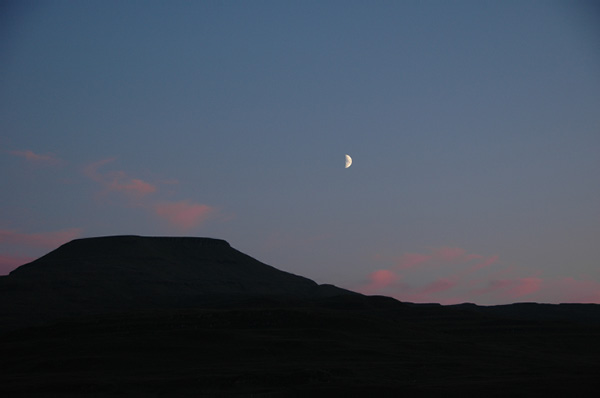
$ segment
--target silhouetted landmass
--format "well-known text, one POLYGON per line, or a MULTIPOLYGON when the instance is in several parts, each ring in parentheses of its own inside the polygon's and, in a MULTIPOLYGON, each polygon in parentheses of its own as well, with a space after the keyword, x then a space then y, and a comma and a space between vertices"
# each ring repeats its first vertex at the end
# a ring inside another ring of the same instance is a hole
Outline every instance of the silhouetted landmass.
POLYGON ((330 285, 319 285, 310 279, 284 272, 256 260, 234 249, 224 240, 205 238, 184 238, 125 236, 112 236, 74 240, 38 259, 14 270, 7 276, 0 277, 0 320, 5 328, 14 325, 29 325, 73 315, 146 308, 177 308, 195 306, 231 305, 236 302, 274 297, 280 300, 295 300, 344 294, 357 295, 353 292, 330 285))
POLYGON ((578 396, 595 393, 600 385, 600 315, 599 305, 569 304, 553 305, 529 303, 487 307, 465 304, 453 306, 405 303, 383 296, 366 296, 277 270, 233 249, 226 241, 203 238, 154 238, 125 236, 75 240, 0 279, 2 333, 0 337, 0 396, 8 396, 332 396, 371 396, 434 395, 458 393, 474 396, 578 396))

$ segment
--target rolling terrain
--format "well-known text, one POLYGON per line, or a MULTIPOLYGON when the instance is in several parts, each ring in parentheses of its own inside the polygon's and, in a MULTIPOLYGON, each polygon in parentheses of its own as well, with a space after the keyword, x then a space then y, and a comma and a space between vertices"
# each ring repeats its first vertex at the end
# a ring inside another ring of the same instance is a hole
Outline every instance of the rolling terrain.
POLYGON ((309 279, 279 271, 233 249, 225 241, 202 238, 154 238, 123 236, 75 240, 1 278, 0 389, 1 396, 154 396, 329 396, 341 394, 352 396, 380 396, 405 394, 436 395, 455 392, 491 396, 551 396, 590 394, 600 388, 600 310, 597 305, 570 304, 550 305, 527 303, 488 307, 467 304, 452 306, 411 304, 380 296, 365 296, 329 285, 319 285, 309 279))

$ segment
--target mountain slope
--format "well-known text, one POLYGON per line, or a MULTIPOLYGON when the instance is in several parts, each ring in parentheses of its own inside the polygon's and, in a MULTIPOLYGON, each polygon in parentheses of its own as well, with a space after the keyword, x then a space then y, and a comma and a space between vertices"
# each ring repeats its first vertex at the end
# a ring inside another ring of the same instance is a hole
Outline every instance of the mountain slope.
POLYGON ((600 368, 600 305, 542 305, 531 303, 486 307, 467 304, 452 306, 405 303, 385 296, 365 296, 275 269, 231 248, 226 241, 204 238, 151 238, 132 235, 75 240, 0 279, 0 392, 0 396, 194 396, 397 396, 401 395, 436 396, 450 391, 470 396, 590 396, 600 388, 597 375, 600 368))
POLYGON ((276 269, 234 249, 224 240, 205 238, 111 236, 74 240, 38 259, 18 268, 5 277, 0 278, 0 319, 31 318, 42 319, 97 311, 203 305, 259 297, 278 297, 290 299, 305 299, 357 293, 352 292, 329 285, 320 286, 312 280, 276 269))

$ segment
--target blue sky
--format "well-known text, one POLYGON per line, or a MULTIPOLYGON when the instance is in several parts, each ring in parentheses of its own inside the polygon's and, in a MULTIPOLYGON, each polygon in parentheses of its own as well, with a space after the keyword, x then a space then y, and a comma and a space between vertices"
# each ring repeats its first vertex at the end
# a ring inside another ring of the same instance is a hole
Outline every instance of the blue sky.
POLYGON ((592 2, 516 1, 226 1, 185 2, 181 1, 4 2, 0 35, 0 273, 5 273, 73 238, 115 234, 208 236, 228 240, 234 247, 280 269, 366 293, 390 295, 405 301, 493 304, 521 301, 558 302, 600 302, 600 276, 597 251, 600 235, 600 8, 592 2), (344 170, 345 153, 352 155, 355 164, 344 170))

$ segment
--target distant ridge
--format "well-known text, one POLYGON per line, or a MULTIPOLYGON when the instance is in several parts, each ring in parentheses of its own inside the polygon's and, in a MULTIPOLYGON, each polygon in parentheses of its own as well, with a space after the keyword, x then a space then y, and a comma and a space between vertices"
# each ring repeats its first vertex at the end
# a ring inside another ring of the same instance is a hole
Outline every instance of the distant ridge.
POLYGON ((141 308, 161 308, 209 305, 258 298, 306 299, 359 294, 330 285, 319 285, 310 279, 276 269, 232 248, 226 240, 195 237, 149 237, 126 235, 76 239, 39 258, 12 271, 8 276, 0 277, 0 319, 9 321, 25 317, 43 319, 86 313, 141 308))
POLYGON ((468 303, 448 306, 402 302, 383 296, 366 296, 328 284, 320 285, 310 279, 283 271, 261 262, 235 249, 225 240, 202 237, 151 237, 125 235, 77 239, 67 243, 34 261, 19 267, 6 276, 0 276, 0 331, 34 325, 66 317, 137 310, 196 308, 235 308, 321 306, 332 309, 377 309, 386 308, 403 311, 404 316, 433 316, 442 318, 462 314, 466 317, 550 321, 600 322, 600 306, 595 304, 552 304, 521 303, 493 306, 480 306, 468 303))
POLYGON ((600 352, 600 305, 520 303, 486 307, 468 303, 448 306, 401 302, 386 296, 366 296, 278 270, 232 248, 226 241, 217 239, 123 236, 76 239, 0 279, 0 396, 152 396, 159 394, 174 396, 434 396, 449 390, 465 396, 593 396, 600 387, 598 375, 600 352))

